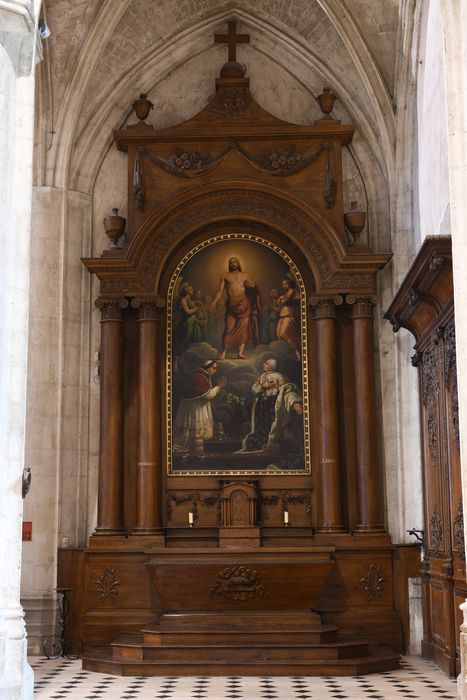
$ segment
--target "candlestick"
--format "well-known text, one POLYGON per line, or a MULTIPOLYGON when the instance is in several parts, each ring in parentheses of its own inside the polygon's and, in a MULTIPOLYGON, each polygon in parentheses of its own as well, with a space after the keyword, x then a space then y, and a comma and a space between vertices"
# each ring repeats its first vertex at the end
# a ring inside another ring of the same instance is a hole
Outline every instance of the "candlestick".
POLYGON ((194 521, 193 512, 190 511, 188 514, 188 518, 189 524, 190 527, 194 527, 193 526, 194 521))
POLYGON ((287 527, 289 523, 289 515, 288 510, 284 510, 283 513, 284 525, 287 527))

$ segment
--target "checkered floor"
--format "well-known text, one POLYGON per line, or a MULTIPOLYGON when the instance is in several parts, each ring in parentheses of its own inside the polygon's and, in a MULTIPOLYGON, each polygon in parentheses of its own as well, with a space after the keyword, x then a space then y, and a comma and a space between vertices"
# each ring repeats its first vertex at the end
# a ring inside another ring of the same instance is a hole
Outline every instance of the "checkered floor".
POLYGON ((408 698, 427 700, 453 699, 457 697, 455 680, 448 679, 430 662, 417 657, 403 657, 401 670, 352 678, 332 677, 311 678, 307 677, 191 677, 127 678, 83 671, 79 661, 59 660, 48 660, 33 656, 30 661, 35 673, 35 699, 40 700, 192 700, 196 699, 211 700, 237 699, 242 700, 308 700, 353 699, 404 700, 408 698))

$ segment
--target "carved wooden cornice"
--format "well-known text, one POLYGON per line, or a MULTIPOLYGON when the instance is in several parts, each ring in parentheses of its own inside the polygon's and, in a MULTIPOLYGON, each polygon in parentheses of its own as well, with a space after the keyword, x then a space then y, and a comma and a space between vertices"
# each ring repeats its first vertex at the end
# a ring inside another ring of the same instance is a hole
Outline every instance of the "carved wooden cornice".
POLYGON ((181 195, 150 216, 122 258, 83 258, 84 265, 100 278, 102 295, 123 294, 130 297, 156 293, 162 296, 165 292, 158 288, 157 271, 181 241, 215 221, 220 228, 234 218, 247 231, 253 232, 254 226, 265 226, 294 242, 301 251, 313 272, 317 293, 336 294, 348 292, 370 295, 375 293, 377 270, 385 266, 391 256, 387 254, 350 254, 324 219, 303 201, 274 187, 233 182, 228 188, 215 184, 202 186, 181 195))
POLYGON ((396 333, 402 326, 412 332, 418 344, 422 336, 432 338, 442 324, 446 313, 446 309, 453 306, 451 236, 427 236, 424 241, 411 267, 401 285, 384 317, 390 321, 396 333))

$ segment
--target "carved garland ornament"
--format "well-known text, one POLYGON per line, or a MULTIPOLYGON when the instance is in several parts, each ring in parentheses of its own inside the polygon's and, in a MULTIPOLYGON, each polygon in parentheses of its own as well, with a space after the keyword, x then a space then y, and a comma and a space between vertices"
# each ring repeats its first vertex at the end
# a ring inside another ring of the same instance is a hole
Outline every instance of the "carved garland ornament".
POLYGON ((110 567, 104 567, 95 582, 97 590, 101 599, 106 600, 108 599, 114 602, 118 599, 120 582, 115 578, 115 570, 110 567))
POLYGON ((370 564, 366 573, 367 574, 360 579, 360 582, 369 600, 380 597, 382 596, 384 589, 384 579, 378 566, 374 564, 370 564))
POLYGON ((237 566, 233 567, 226 567, 219 573, 211 589, 211 594, 222 596, 238 602, 242 602, 256 598, 265 598, 269 596, 269 593, 262 584, 261 577, 259 573, 244 566, 237 566))

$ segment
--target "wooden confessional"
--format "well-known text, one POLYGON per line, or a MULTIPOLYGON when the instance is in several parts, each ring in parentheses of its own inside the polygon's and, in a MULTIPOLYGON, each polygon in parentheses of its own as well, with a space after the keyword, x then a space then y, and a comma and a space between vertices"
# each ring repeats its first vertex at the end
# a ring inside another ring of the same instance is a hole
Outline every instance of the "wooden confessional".
POLYGON ((407 576, 416 568, 417 548, 393 546, 385 526, 374 368, 373 309, 376 298, 376 274, 390 256, 372 253, 365 245, 353 245, 344 229, 342 148, 352 140, 354 127, 330 117, 334 97, 326 88, 320 98, 323 117, 310 126, 291 125, 269 114, 255 102, 243 69, 235 60, 235 24, 229 22, 229 62, 223 65, 213 98, 199 114, 174 128, 156 129, 144 122, 150 106, 144 95, 134 104, 141 121, 113 134, 118 148, 128 154, 128 229, 125 243, 116 242, 100 257, 82 261, 100 279, 101 345, 100 455, 97 527, 85 550, 60 552, 60 584, 73 585, 74 626, 86 645, 83 668, 122 674, 355 674, 395 668, 408 640, 407 576), (302 469, 266 468, 261 449, 252 458, 235 449, 236 464, 248 459, 262 467, 224 468, 222 458, 210 473, 203 453, 193 467, 184 468, 188 456, 178 457, 180 470, 171 466, 173 419, 170 406, 174 368, 170 363, 172 323, 170 289, 183 260, 209 243, 242 239, 279 252, 302 281, 302 331, 308 371, 300 410, 309 417, 305 432, 305 463, 302 469))
POLYGON ((386 314, 396 332, 402 327, 407 328, 416 338, 415 352, 411 363, 419 368, 424 478, 424 505, 425 517, 423 566, 421 570, 424 626, 423 655, 434 660, 445 672, 456 676, 460 671, 460 628, 462 617, 459 606, 467 597, 462 496, 461 487, 460 454, 453 285, 451 239, 447 236, 427 236, 412 266, 386 314))

